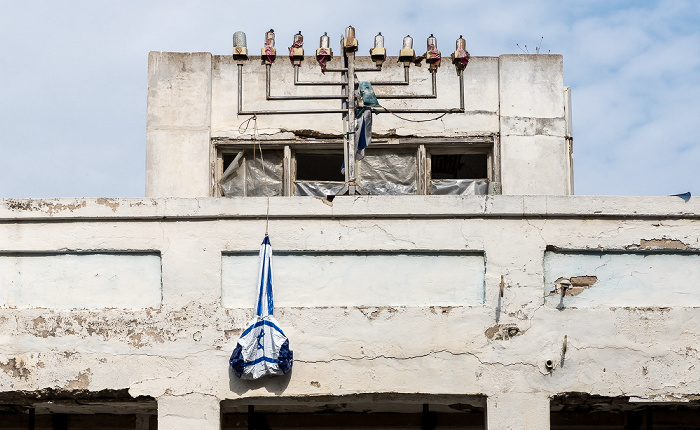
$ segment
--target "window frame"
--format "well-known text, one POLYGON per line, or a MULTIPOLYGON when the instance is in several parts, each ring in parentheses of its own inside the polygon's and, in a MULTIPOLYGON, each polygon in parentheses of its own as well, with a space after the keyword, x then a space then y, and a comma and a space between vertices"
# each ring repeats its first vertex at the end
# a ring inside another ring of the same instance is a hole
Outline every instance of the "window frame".
MULTIPOLYGON (((388 139, 374 138, 368 150, 397 148, 402 152, 416 151, 416 163, 418 171, 416 187, 417 195, 429 195, 431 174, 431 156, 441 154, 487 154, 487 180, 489 184, 489 193, 499 190, 492 190, 491 183, 501 183, 500 164, 500 143, 497 135, 486 135, 453 138, 398 138, 388 139)), ((212 150, 211 195, 215 197, 223 197, 219 183, 224 171, 223 160, 225 154, 234 154, 241 150, 258 151, 260 146, 263 151, 270 150, 283 150, 283 197, 293 196, 296 173, 296 153, 331 152, 343 152, 343 143, 341 139, 307 140, 298 141, 288 140, 260 140, 255 142, 248 140, 214 138, 212 142, 212 150)))

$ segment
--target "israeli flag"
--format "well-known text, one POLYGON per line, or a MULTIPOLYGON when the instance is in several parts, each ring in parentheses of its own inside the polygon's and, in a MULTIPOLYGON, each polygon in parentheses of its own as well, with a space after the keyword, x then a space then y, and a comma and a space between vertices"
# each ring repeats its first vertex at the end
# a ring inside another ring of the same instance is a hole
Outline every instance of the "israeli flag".
POLYGON ((281 375, 286 373, 291 369, 293 362, 293 353, 289 348, 289 342, 273 315, 273 297, 272 250, 269 238, 266 234, 260 249, 260 265, 257 284, 259 288, 256 307, 256 315, 248 327, 241 335, 230 359, 230 366, 238 378, 254 380, 266 375, 281 375))
POLYGON ((356 153, 355 157, 358 161, 364 158, 365 154, 365 148, 370 145, 371 141, 372 125, 372 109, 364 109, 358 117, 357 121, 355 137, 355 143, 356 153))

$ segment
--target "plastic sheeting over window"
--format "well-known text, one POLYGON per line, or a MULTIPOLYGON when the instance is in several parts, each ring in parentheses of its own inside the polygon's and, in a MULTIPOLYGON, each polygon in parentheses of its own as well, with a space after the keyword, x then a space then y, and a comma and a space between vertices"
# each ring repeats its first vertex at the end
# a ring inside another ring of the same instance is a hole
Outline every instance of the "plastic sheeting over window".
POLYGON ((344 188, 344 183, 332 182, 295 182, 295 196, 314 196, 325 197, 329 195, 337 195, 344 188))
POLYGON ((484 195, 488 194, 488 181, 484 180, 469 180, 447 179, 442 180, 430 180, 430 195, 484 195))
POLYGON ((398 153, 387 150, 368 150, 364 158, 359 163, 358 185, 370 195, 395 195, 416 194, 417 170, 416 153, 398 153))
POLYGON ((258 151, 254 159, 252 150, 245 150, 237 153, 229 165, 225 169, 220 182, 222 194, 227 197, 242 196, 268 196, 279 196, 283 194, 283 152, 279 150, 267 150, 263 153, 264 167, 258 151))

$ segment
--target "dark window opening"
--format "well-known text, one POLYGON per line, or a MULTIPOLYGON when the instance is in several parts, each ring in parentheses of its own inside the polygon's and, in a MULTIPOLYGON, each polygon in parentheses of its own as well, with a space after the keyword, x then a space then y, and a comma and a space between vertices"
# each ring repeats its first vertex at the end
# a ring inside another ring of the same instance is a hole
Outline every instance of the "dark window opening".
POLYGON ((30 392, 17 391, 0 393, 0 430, 23 430, 31 428, 38 430, 59 430, 100 429, 121 430, 146 429, 153 430, 157 429, 157 404, 154 398, 142 396, 134 398, 128 394, 128 390, 76 391, 44 389, 40 391, 30 392))
POLYGON ((431 154, 431 178, 435 180, 446 179, 484 179, 488 177, 487 168, 487 154, 431 154))
POLYGON ((236 158, 237 153, 224 153, 222 154, 223 166, 223 171, 227 171, 226 170, 230 165, 232 161, 236 158))
POLYGON ((345 182, 344 174, 341 171, 344 157, 342 153, 296 153, 296 180, 301 181, 324 181, 345 182))
POLYGON ((691 429, 700 430, 700 401, 658 403, 654 402, 636 401, 628 397, 607 397, 578 393, 570 393, 556 396, 552 399, 550 406, 550 429, 561 430, 600 429, 670 430, 691 429))
POLYGON ((337 429, 370 428, 378 430, 383 429, 462 429, 481 430, 485 428, 485 396, 479 396, 419 396, 394 394, 383 399, 381 395, 327 396, 312 397, 301 400, 289 399, 283 404, 249 404, 254 398, 240 400, 225 400, 221 402, 222 422, 221 429, 291 429, 295 428, 318 429, 337 429), (441 403, 420 403, 420 400, 428 400, 429 397, 441 403))

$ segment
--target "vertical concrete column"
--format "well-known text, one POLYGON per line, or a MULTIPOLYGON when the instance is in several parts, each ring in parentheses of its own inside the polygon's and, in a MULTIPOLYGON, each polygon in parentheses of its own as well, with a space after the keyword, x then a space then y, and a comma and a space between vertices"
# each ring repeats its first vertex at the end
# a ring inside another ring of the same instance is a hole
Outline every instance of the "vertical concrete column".
POLYGON ((151 52, 149 56, 148 69, 148 81, 146 147, 146 197, 207 197, 210 193, 210 137, 211 115, 211 53, 181 53, 151 52))
POLYGON ((499 60, 499 91, 502 194, 534 195, 564 195, 569 193, 570 170, 569 155, 566 134, 565 89, 563 85, 563 61, 561 55, 500 55, 499 60))
POLYGON ((158 399, 158 428, 163 429, 194 430, 220 430, 220 402, 216 397, 207 395, 197 394, 189 394, 182 396, 163 396, 158 399))
POLYGON ((505 393, 487 397, 487 430, 548 430, 550 427, 550 402, 547 395, 540 393, 505 393))

